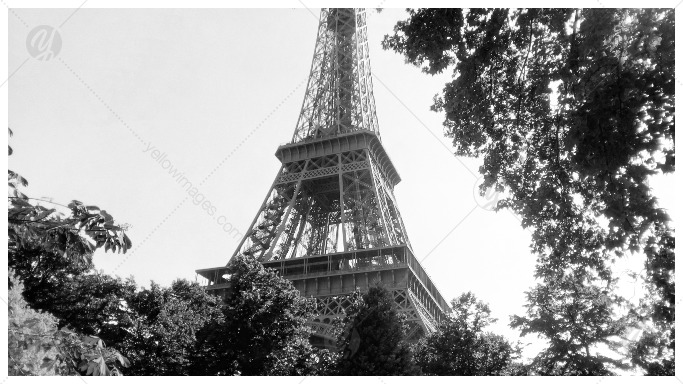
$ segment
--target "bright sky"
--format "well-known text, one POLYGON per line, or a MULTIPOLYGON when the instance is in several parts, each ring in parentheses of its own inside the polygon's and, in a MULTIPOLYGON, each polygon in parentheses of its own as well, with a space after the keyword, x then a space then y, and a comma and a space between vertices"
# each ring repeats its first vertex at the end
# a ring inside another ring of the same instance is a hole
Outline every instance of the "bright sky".
MULTIPOLYGON (((176 278, 195 279, 194 269, 224 265, 241 240, 216 222, 222 216, 228 229, 246 232, 280 166, 274 155, 277 146, 290 140, 299 113, 315 43, 319 10, 291 9, 267 10, 80 10, 58 30, 63 44, 56 57, 44 62, 32 59, 26 47, 27 34, 37 25, 59 26, 72 11, 19 9, 9 20, 9 72, 19 69, 9 81, 9 124, 15 134, 9 141, 15 152, 9 159, 9 168, 25 176, 31 184, 25 191, 31 197, 48 197, 65 204, 74 199, 105 209, 120 223, 129 223, 133 248, 127 255, 96 253, 96 268, 124 277, 132 275, 141 286, 153 280, 166 285, 176 278), (214 216, 188 198, 185 189, 150 155, 156 147, 175 169, 184 174, 217 209, 214 216)), ((431 77, 406 64, 401 56, 381 49, 381 40, 405 14, 404 10, 386 9, 381 13, 368 11, 368 32, 376 105, 383 143, 403 179, 394 192, 416 255, 447 300, 469 290, 488 303, 500 323, 492 329, 514 338, 517 333, 507 328, 509 315, 523 313, 524 292, 533 285, 534 256, 529 253, 530 234, 509 211, 491 212, 474 199, 478 160, 454 158, 450 141, 442 135, 442 115, 428 111, 433 98, 450 76, 431 77)), ((664 207, 673 202, 673 180, 660 179, 653 183, 664 207)))

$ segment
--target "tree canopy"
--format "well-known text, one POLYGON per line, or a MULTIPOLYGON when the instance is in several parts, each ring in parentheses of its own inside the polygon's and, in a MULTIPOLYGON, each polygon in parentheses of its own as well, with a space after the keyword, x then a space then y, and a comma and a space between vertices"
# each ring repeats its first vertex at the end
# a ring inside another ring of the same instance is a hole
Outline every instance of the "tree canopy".
MULTIPOLYGON (((482 192, 493 187, 506 197, 497 202, 497 209, 510 208, 522 218, 522 225, 533 230, 531 249, 538 257, 536 277, 549 288, 548 295, 529 294, 530 307, 545 307, 565 289, 554 289, 555 282, 569 280, 592 289, 613 291, 617 280, 612 271, 613 260, 633 252, 646 255, 644 280, 651 294, 635 312, 649 320, 657 344, 635 349, 634 362, 651 373, 674 372, 661 367, 673 367, 674 255, 674 231, 666 210, 660 206, 648 183, 650 177, 674 172, 675 157, 674 146, 674 11, 668 9, 408 9, 409 18, 396 24, 395 33, 384 37, 384 48, 396 51, 431 75, 451 69, 454 77, 435 98, 432 109, 445 114, 445 134, 453 139, 455 155, 481 157, 482 192)), ((532 309, 526 321, 514 321, 527 332, 547 334, 539 325, 539 313, 532 309)), ((591 358, 586 349, 576 359, 591 358)), ((621 306, 619 299, 610 305, 621 306)), ((559 340, 551 339, 554 348, 559 340)))
POLYGON ((130 359, 131 366, 123 372, 129 375, 187 375, 191 373, 196 359, 196 351, 199 347, 198 342, 198 334, 203 328, 223 319, 220 298, 209 294, 198 284, 179 279, 166 288, 154 283, 148 288, 144 288, 125 298, 125 308, 118 315, 115 325, 102 334, 104 338, 112 339, 113 346, 130 359))
POLYGON ((310 332, 306 324, 314 305, 309 299, 302 298, 289 281, 266 269, 256 260, 240 256, 232 260, 230 269, 233 292, 225 302, 196 283, 176 279, 168 289, 152 282, 150 288, 139 288, 133 280, 110 276, 96 270, 91 256, 96 249, 126 252, 132 245, 125 232, 106 211, 74 201, 60 210, 47 208, 19 191, 28 182, 15 172, 9 171, 9 237, 8 261, 11 278, 9 368, 11 373, 19 375, 53 374, 84 375, 130 374, 135 375, 271 375, 312 374, 331 364, 331 355, 314 351, 308 340, 310 332))
MULTIPOLYGON (((68 295, 69 291, 57 291, 92 269, 92 254, 97 248, 125 253, 131 245, 123 227, 117 225, 109 214, 95 206, 87 206, 75 200, 63 208, 69 209, 67 214, 35 203, 42 200, 30 198, 19 190, 28 185, 28 181, 13 170, 8 170, 8 254, 10 301, 9 373, 24 375, 47 374, 80 375, 116 375, 129 365, 129 361, 115 349, 103 342, 96 328, 64 327, 77 325, 63 317, 59 318, 60 313, 80 323, 78 308, 70 308, 65 311, 50 311, 53 307, 49 300, 56 294, 68 295), (43 356, 40 366, 36 364, 36 358, 43 356), (36 309, 45 309, 47 313, 36 312, 36 309)), ((101 308, 94 308, 88 300, 89 294, 77 299, 91 309, 90 314, 96 317, 101 316, 101 308)), ((14 152, 9 146, 9 156, 14 152)), ((53 206, 60 205, 49 202, 53 206)))
POLYGON ((8 353, 8 371, 10 375, 18 376, 31 375, 120 375, 123 368, 128 367, 129 361, 115 349, 104 345, 101 339, 80 334, 67 328, 59 328, 57 319, 49 313, 42 313, 31 308, 22 297, 23 284, 10 270, 9 277, 13 284, 9 290, 8 299, 9 322, 8 353))
POLYGON ((255 258, 239 255, 230 260, 229 267, 229 278, 230 292, 224 303, 222 321, 204 329, 200 334, 194 374, 211 375, 305 375, 314 373, 317 367, 316 354, 309 342, 310 330, 306 325, 314 307, 313 301, 302 297, 290 281, 278 275, 274 270, 264 268, 255 258))
POLYGON ((404 316, 399 313, 392 292, 381 286, 372 286, 356 304, 349 308, 345 320, 345 331, 339 335, 339 343, 340 356, 334 373, 340 375, 417 375, 421 373, 419 367, 415 364, 410 346, 405 339, 404 316))
POLYGON ((501 375, 510 373, 513 366, 513 361, 517 356, 518 351, 504 337, 484 330, 489 325, 497 320, 491 317, 491 312, 488 305, 476 298, 473 293, 467 292, 452 300, 451 305, 451 310, 446 320, 442 322, 436 332, 426 336, 417 346, 416 357, 417 363, 426 375, 464 375, 471 376, 494 375, 501 375))
POLYGON ((290 282, 250 257, 237 256, 229 263, 229 293, 223 302, 195 283, 177 279, 169 288, 152 283, 149 288, 139 288, 134 281, 97 272, 91 257, 96 249, 124 253, 133 246, 125 230, 106 210, 74 200, 65 205, 28 197, 21 190, 29 181, 8 169, 8 264, 10 268, 9 321, 9 373, 16 375, 43 374, 96 375, 323 375, 497 375, 501 374, 606 375, 635 366, 652 375, 674 374, 675 318, 675 233, 666 209, 660 206, 649 185, 650 178, 675 172, 674 11, 655 9, 412 9, 382 43, 431 75, 450 70, 454 77, 434 99, 432 110, 444 114, 445 134, 452 139, 456 155, 482 158, 483 191, 493 188, 504 195, 496 209, 512 209, 533 233, 531 249, 537 256, 536 283, 527 293, 526 314, 511 317, 511 325, 523 334, 537 334, 549 342, 528 367, 514 361, 520 350, 499 335, 484 331, 493 320, 487 305, 468 292, 455 299, 448 319, 414 347, 405 340, 404 317, 399 313, 391 291, 374 286, 350 307, 339 328, 338 353, 315 349, 309 344, 310 329, 305 325, 314 313, 314 302, 301 296, 290 282), (633 304, 617 293, 618 277, 612 266, 617 259, 636 253, 644 255, 645 297, 633 304), (622 359, 605 356, 603 348, 619 349, 625 333, 638 327, 643 336, 629 342, 622 359))

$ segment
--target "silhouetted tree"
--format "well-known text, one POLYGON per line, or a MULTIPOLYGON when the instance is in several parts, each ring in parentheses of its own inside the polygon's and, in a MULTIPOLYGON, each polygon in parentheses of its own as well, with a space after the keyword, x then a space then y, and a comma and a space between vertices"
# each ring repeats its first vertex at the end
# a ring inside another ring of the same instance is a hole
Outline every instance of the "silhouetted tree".
POLYGON ((101 339, 77 333, 65 328, 59 328, 55 317, 48 313, 42 313, 33 309, 27 304, 22 295, 23 285, 10 268, 9 277, 12 284, 8 293, 9 326, 8 331, 8 374, 14 376, 81 375, 119 375, 121 369, 128 366, 129 361, 116 350, 103 344, 101 339))
POLYGON ((633 321, 628 315, 619 315, 613 311, 613 304, 624 300, 609 296, 611 291, 593 286, 582 286, 581 281, 570 274, 553 282, 538 285, 527 294, 527 313, 526 317, 512 316, 511 326, 520 328, 523 336, 529 333, 536 333, 549 341, 549 345, 534 360, 530 368, 533 373, 545 375, 611 375, 618 369, 630 368, 619 359, 608 357, 601 352, 600 347, 610 347, 614 350, 619 349, 618 339, 633 321))
POLYGON ((509 373, 508 369, 519 352, 502 336, 485 331, 483 329, 497 320, 490 317, 490 311, 489 306, 478 299, 469 291, 452 300, 451 305, 452 309, 446 320, 442 322, 436 332, 426 336, 417 346, 415 354, 417 363, 426 375, 501 375, 509 373))
MULTIPOLYGON (((409 9, 409 19, 396 24, 394 35, 384 38, 384 47, 403 54, 407 60, 432 75, 453 68, 453 79, 435 99, 433 110, 445 113, 445 133, 453 139, 456 155, 482 157, 483 190, 494 188, 506 197, 497 202, 497 209, 510 208, 522 218, 522 226, 533 229, 532 250, 539 256, 535 275, 548 289, 548 295, 530 295, 541 300, 528 303, 533 307, 554 306, 568 291, 550 287, 571 270, 571 280, 589 290, 606 290, 607 307, 617 308, 624 303, 614 295, 613 261, 628 252, 643 252, 646 257, 644 281, 650 286, 648 299, 637 311, 640 318, 649 319, 652 336, 634 350, 633 362, 651 372, 673 374, 674 318, 674 236, 666 210, 660 207, 647 182, 651 176, 675 172, 674 59, 674 13, 672 9, 409 9)), ((531 311, 529 321, 542 320, 534 317, 541 312, 531 311)), ((551 338, 551 343, 563 343, 561 338, 551 338)), ((533 327, 524 329, 529 332, 540 331, 533 327)), ((592 362, 586 369, 595 372, 592 362)), ((559 351, 565 346, 553 345, 559 351)))
POLYGON ((341 375, 417 375, 421 373, 419 368, 414 363, 411 348, 405 340, 404 319, 399 313, 392 293, 382 286, 374 286, 353 306, 349 308, 345 323, 345 332, 340 335, 339 342, 340 356, 335 373, 341 375))
POLYGON ((175 280, 168 289, 152 283, 149 289, 142 289, 127 298, 115 326, 102 333, 104 337, 110 336, 115 341, 111 344, 129 358, 132 366, 124 371, 128 375, 189 375, 197 347, 197 335, 202 328, 222 319, 220 298, 211 295, 202 287, 195 283, 184 280, 175 280))
MULTIPOLYGON (((9 368, 10 374, 31 375, 46 373, 65 375, 104 375, 119 374, 121 369, 128 366, 128 360, 117 351, 106 345, 93 328, 78 332, 62 327, 70 321, 61 321, 57 325, 49 314, 41 314, 33 310, 37 307, 53 314, 51 304, 45 302, 56 295, 69 293, 56 290, 92 269, 92 254, 97 248, 125 253, 132 245, 122 227, 115 224, 113 219, 106 211, 74 201, 63 207, 69 209, 66 215, 51 208, 45 207, 19 191, 29 183, 16 172, 8 170, 8 263, 10 275, 9 286, 13 296, 10 303, 9 368), (35 365, 35 356, 44 356, 40 366, 35 365), (23 298, 15 297, 20 291, 23 298)), ((9 146, 9 156, 13 152, 9 146)))
POLYGON ((202 330, 192 374, 213 375, 301 375, 315 373, 320 358, 309 343, 310 329, 305 325, 314 307, 314 301, 302 297, 290 281, 277 275, 275 271, 263 267, 260 262, 250 257, 241 255, 233 258, 229 264, 229 276, 230 292, 223 308, 223 319, 207 327, 202 330))

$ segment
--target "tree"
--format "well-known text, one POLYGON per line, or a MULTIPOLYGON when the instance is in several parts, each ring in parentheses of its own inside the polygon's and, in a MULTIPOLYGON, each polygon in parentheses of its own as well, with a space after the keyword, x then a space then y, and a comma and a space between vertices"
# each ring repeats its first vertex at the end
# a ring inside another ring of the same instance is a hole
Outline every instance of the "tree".
MULTIPOLYGON (((95 271, 92 259, 93 252, 98 248, 126 252, 132 245, 122 226, 116 225, 113 219, 106 211, 74 201, 68 205, 69 215, 65 215, 54 209, 31 203, 31 199, 17 190, 27 181, 15 173, 9 170, 9 241, 8 264, 21 283, 23 297, 31 308, 46 311, 45 315, 54 322, 47 331, 41 327, 40 337, 34 337, 34 344, 62 351, 47 363, 57 374, 91 374, 95 375, 125 372, 129 374, 183 375, 188 373, 197 333, 203 326, 221 317, 219 298, 211 296, 199 285, 180 280, 174 282, 170 288, 162 288, 153 283, 150 289, 139 290, 132 279, 124 280, 95 271), (130 361, 118 352, 128 355, 130 361)), ((29 331, 45 322, 31 319, 16 325, 28 324, 29 331)), ((27 333, 20 329, 13 333, 26 340, 27 333)), ((22 343, 14 351, 20 353, 22 343)))
POLYGON ((55 316, 56 326, 72 329, 79 334, 95 335, 110 347, 126 356, 126 365, 117 371, 130 375, 188 375, 197 347, 196 336, 203 327, 222 319, 220 298, 212 296, 196 283, 191 283, 185 280, 176 280, 168 289, 153 283, 149 289, 138 289, 133 279, 124 280, 97 272, 90 268, 84 270, 68 262, 64 264, 60 263, 64 258, 48 253, 41 255, 39 263, 17 263, 22 269, 22 274, 27 285, 23 293, 32 307, 43 310, 55 316), (35 275, 30 274, 33 269, 42 271, 35 275))
POLYGON ((530 367, 533 373, 545 375, 611 375, 617 369, 628 369, 628 365, 620 360, 608 357, 600 351, 600 347, 610 347, 613 351, 619 348, 618 340, 633 323, 628 315, 615 313, 612 304, 624 300, 616 297, 610 297, 610 289, 601 289, 595 286, 582 286, 580 280, 570 274, 553 282, 538 285, 527 294, 527 317, 513 316, 511 325, 520 329, 523 335, 530 333, 538 333, 549 341, 549 346, 538 355, 530 367))
POLYGON ((127 358, 127 365, 119 370, 127 375, 189 375, 197 344, 197 336, 203 328, 222 319, 220 298, 211 295, 196 283, 191 283, 185 280, 175 280, 168 289, 152 282, 150 289, 138 289, 133 279, 124 280, 92 271, 72 277, 64 276, 63 271, 55 270, 53 275, 59 278, 50 280, 51 284, 39 284, 30 279, 26 279, 35 285, 24 292, 24 296, 29 297, 37 308, 43 309, 57 318, 59 326, 71 328, 81 334, 97 335, 104 342, 127 358))
POLYGON ((650 264, 648 268, 653 271, 649 278, 648 293, 637 310, 637 319, 644 324, 642 337, 635 344, 631 346, 629 351, 632 362, 645 370, 648 375, 672 375, 675 371, 675 364, 674 355, 675 339, 674 308, 668 305, 667 302, 674 302, 675 298, 674 284, 669 284, 669 271, 674 270, 675 250, 675 240, 673 236, 665 233, 657 239, 650 239, 646 247, 648 255, 658 255, 654 257, 649 257, 646 263, 650 264), (668 299, 663 303, 658 299, 663 297, 668 299))
MULTIPOLYGON (((92 254, 98 248, 126 252, 131 244, 122 226, 117 225, 106 211, 74 201, 67 206, 68 215, 35 203, 18 190, 27 181, 11 170, 8 175, 10 189, 8 214, 9 222, 9 266, 15 270, 23 289, 22 295, 32 308, 45 311, 55 323, 49 334, 28 338, 24 335, 40 324, 32 319, 27 327, 18 323, 16 346, 10 350, 20 354, 28 347, 27 340, 49 347, 57 340, 69 353, 59 354, 50 362, 60 374, 105 374, 123 372, 136 375, 237 374, 310 374, 330 364, 332 356, 327 353, 316 353, 308 342, 308 329, 305 324, 313 304, 299 295, 290 282, 265 269, 256 260, 239 258, 233 265, 233 282, 236 292, 226 306, 198 285, 181 280, 175 281, 169 289, 153 283, 149 289, 138 289, 133 280, 109 276, 93 269, 92 254)), ((34 367, 26 370, 21 363, 14 368, 31 373, 34 367)))
POLYGON ((247 256, 238 255, 231 260, 228 267, 230 292, 223 305, 223 318, 216 320, 200 332, 198 346, 193 367, 192 374, 210 375, 304 375, 314 373, 316 368, 316 355, 308 340, 311 330, 305 325, 315 307, 313 301, 302 297, 289 280, 279 276, 273 269, 266 269, 256 260, 247 256))
MULTIPOLYGON (((397 23, 393 36, 385 36, 384 46, 404 55, 408 61, 432 75, 453 67, 453 80, 445 85, 442 95, 435 96, 433 110, 445 113, 445 134, 453 139, 456 155, 482 157, 483 192, 491 187, 507 196, 496 204, 498 209, 510 208, 522 218, 522 225, 533 230, 532 250, 538 257, 536 276, 546 285, 551 285, 569 270, 577 285, 613 290, 612 261, 630 252, 643 252, 646 257, 644 281, 650 286, 651 295, 643 307, 643 317, 666 313, 653 326, 666 353, 659 354, 660 358, 673 355, 674 265, 674 237, 667 211, 659 206, 647 182, 651 176, 674 172, 674 12, 670 9, 422 9, 410 10, 408 20, 397 23)), ((549 289, 550 295, 531 295, 549 301, 528 303, 533 306, 549 306, 563 290, 549 289)), ((635 357, 634 362, 645 368, 655 361, 635 357)), ((607 304, 619 307, 620 299, 607 304)))
MULTIPOLYGON (((58 374, 81 375, 102 375, 119 374, 121 368, 128 366, 127 359, 107 345, 95 333, 78 333, 66 328, 61 328, 49 314, 40 314, 28 307, 23 299, 27 298, 31 306, 39 296, 26 292, 42 285, 54 287, 92 268, 92 254, 96 248, 103 247, 107 250, 126 252, 131 245, 123 227, 116 225, 113 219, 106 211, 74 201, 67 206, 61 206, 70 210, 69 216, 30 201, 40 201, 27 196, 18 190, 28 185, 27 179, 8 169, 8 265, 10 269, 9 288, 14 289, 15 284, 21 284, 14 293, 22 292, 22 298, 14 297, 10 309, 9 349, 10 372, 17 374, 36 374, 48 372, 58 374), (35 363, 35 358, 41 354, 45 357, 39 368, 35 363), (16 271, 18 279, 11 279, 16 271)), ((10 156, 13 150, 8 146, 10 156)))
POLYGON ((421 373, 419 368, 415 365, 410 347, 405 340, 404 317, 400 315, 392 293, 382 286, 373 286, 362 296, 362 300, 349 308, 345 321, 346 332, 342 333, 339 338, 339 343, 340 356, 335 373, 339 375, 417 375, 421 373))
MULTIPOLYGON (((16 263, 26 263, 28 258, 40 264, 40 256, 44 254, 56 254, 64 259, 63 263, 70 263, 74 266, 87 269, 92 267, 91 254, 98 248, 103 247, 106 251, 125 252, 133 245, 122 227, 115 224, 112 216, 95 206, 86 206, 81 202, 74 200, 67 206, 62 207, 70 209, 70 215, 66 217, 54 208, 47 208, 41 205, 29 203, 30 198, 9 196, 8 220, 9 254, 11 260, 16 263)), ((35 273, 45 273, 39 268, 35 268, 35 273)))
POLYGON ((163 288, 153 282, 149 289, 143 289, 126 298, 125 307, 116 323, 115 332, 106 329, 103 335, 114 341, 113 345, 131 360, 131 367, 124 372, 130 375, 189 375, 197 347, 197 335, 206 326, 223 320, 220 298, 209 294, 203 287, 185 280, 175 280, 169 288, 163 288))
POLYGON ((467 375, 471 376, 507 374, 509 367, 519 352, 502 336, 483 331, 486 327, 497 320, 490 317, 490 310, 487 304, 477 299, 472 292, 467 292, 452 300, 451 305, 451 312, 446 320, 440 324, 438 330, 422 339, 416 348, 416 361, 426 375, 467 375))
POLYGON ((41 258, 40 267, 46 268, 43 273, 32 275, 30 269, 22 267, 17 274, 24 282, 25 288, 23 294, 27 301, 33 308, 49 312, 57 318, 59 327, 67 326, 82 333, 91 334, 98 334, 111 342, 115 342, 118 337, 113 337, 115 333, 121 332, 118 322, 124 312, 127 300, 135 294, 137 288, 135 282, 131 279, 124 280, 97 272, 91 269, 75 273, 73 268, 67 267, 63 269, 56 268, 55 264, 47 266, 53 256, 58 259, 54 254, 44 254, 41 258))
MULTIPOLYGON (((8 262, 10 267, 20 269, 30 269, 30 273, 40 275, 43 280, 50 279, 48 270, 72 268, 72 273, 78 273, 92 268, 92 253, 97 249, 103 247, 105 251, 120 252, 125 253, 133 245, 125 232, 126 227, 115 224, 113 217, 96 206, 87 206, 75 199, 66 206, 41 199, 32 199, 18 190, 23 186, 28 186, 28 181, 14 171, 8 170, 8 262), (40 202, 47 202, 56 207, 67 208, 68 216, 54 208, 48 208, 29 201, 40 202), (46 255, 52 256, 49 263, 45 263, 42 259, 46 255)), ((13 152, 12 148, 8 146, 10 156, 13 152)), ((9 128, 9 136, 14 133, 9 128)))
POLYGON ((20 280, 16 278, 10 269, 9 276, 12 283, 8 296, 9 322, 8 353, 8 371, 10 375, 95 375, 119 375, 121 369, 128 366, 129 361, 113 348, 106 347, 99 338, 81 335, 66 328, 58 329, 56 318, 48 313, 41 313, 30 308, 22 296, 23 285, 20 280))

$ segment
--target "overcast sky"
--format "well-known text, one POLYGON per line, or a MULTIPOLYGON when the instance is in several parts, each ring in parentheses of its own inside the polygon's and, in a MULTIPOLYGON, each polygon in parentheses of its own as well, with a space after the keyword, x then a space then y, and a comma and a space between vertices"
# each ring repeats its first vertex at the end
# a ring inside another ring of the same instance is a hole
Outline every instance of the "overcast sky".
MULTIPOLYGON (((65 204, 74 199, 105 209, 120 223, 129 223, 133 248, 125 255, 97 252, 95 266, 115 275, 133 276, 140 285, 149 285, 150 280, 166 285, 176 278, 195 279, 194 269, 224 265, 240 241, 235 232, 245 233, 281 165, 274 155, 277 146, 290 140, 299 114, 315 42, 319 10, 291 9, 269 10, 112 10, 82 9, 65 22, 71 10, 17 10, 9 19, 9 72, 19 69, 9 82, 9 122, 15 134, 9 141, 15 152, 8 166, 30 180, 26 193, 32 197, 48 197, 65 204), (56 26, 63 46, 53 59, 41 61, 32 58, 26 47, 27 34, 39 25, 56 26), (216 209, 214 216, 195 203, 172 175, 150 156, 158 148, 176 171, 184 174, 216 209), (228 234, 216 219, 222 215, 227 223, 228 234)), ((529 253, 530 234, 509 211, 495 213, 480 207, 473 195, 479 161, 454 158, 450 141, 443 137, 442 115, 429 111, 433 96, 440 91, 450 74, 431 77, 406 64, 401 56, 381 49, 381 40, 405 14, 404 10, 386 9, 382 12, 368 11, 368 35, 378 117, 383 143, 403 179, 394 192, 416 255, 447 300, 469 290, 488 303, 500 321, 494 330, 513 338, 515 334, 507 328, 509 315, 523 313, 524 291, 533 285, 534 256, 529 253)), ((652 182, 663 206, 673 207, 673 178, 652 182)))

